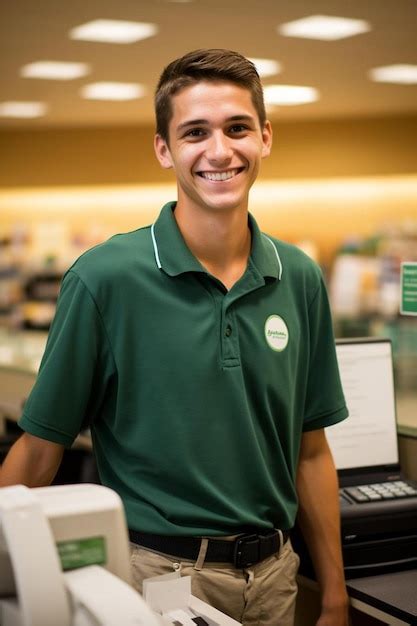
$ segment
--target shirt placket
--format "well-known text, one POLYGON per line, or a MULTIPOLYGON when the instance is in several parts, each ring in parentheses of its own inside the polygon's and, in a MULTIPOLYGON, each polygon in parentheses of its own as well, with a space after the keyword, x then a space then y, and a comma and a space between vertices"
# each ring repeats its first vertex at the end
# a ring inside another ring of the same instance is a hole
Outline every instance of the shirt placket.
POLYGON ((227 301, 227 297, 223 298, 221 313, 221 326, 220 330, 221 342, 221 349, 222 365, 224 368, 240 366, 240 356, 238 336, 238 330, 236 317, 232 306, 227 301))

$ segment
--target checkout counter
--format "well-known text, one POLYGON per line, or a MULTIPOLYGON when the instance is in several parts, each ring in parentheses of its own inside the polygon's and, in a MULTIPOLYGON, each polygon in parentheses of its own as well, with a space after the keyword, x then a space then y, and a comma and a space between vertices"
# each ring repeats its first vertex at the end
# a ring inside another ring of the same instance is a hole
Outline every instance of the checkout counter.
MULTIPOLYGON (((45 347, 48 333, 37 331, 28 331, 12 333, 7 333, 0 327, 0 462, 21 432, 16 423, 21 415, 23 406, 34 384, 45 347)), ((61 465, 52 484, 91 483, 98 483, 98 479, 95 461, 92 452, 91 437, 87 434, 80 434, 70 450, 65 450, 61 465)))
MULTIPOLYGON (((7 332, 0 328, 0 438, 7 438, 8 430, 7 425, 17 421, 21 415, 24 404, 34 384, 47 341, 47 333, 38 331, 7 332)), ((80 434, 74 444, 74 450, 92 451, 91 438, 86 434, 80 434)))
MULTIPOLYGON (((417 570, 396 572, 348 580, 348 589, 351 600, 352 612, 352 626, 376 626, 383 624, 401 625, 406 624, 417 624, 417 570)), ((46 333, 42 333, 30 331, 14 333, 7 333, 0 330, 0 435, 6 435, 7 421, 16 421, 20 416, 23 405, 34 383, 46 341, 46 333)), ((400 392, 397 396, 397 425, 400 459, 403 470, 408 478, 417 480, 417 394, 402 395, 400 392)), ((299 583, 300 591, 295 626, 309 626, 315 623, 314 616, 318 614, 318 596, 316 583, 310 579, 300 576, 299 583)), ((90 437, 86 434, 79 436, 74 445, 75 448, 91 451, 90 437)))

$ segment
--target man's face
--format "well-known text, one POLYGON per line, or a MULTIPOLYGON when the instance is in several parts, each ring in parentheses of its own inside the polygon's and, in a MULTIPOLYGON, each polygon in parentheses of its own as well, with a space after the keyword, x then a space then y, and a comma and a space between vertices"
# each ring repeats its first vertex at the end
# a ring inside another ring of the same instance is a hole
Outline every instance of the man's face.
POLYGON ((268 121, 262 129, 249 90, 228 82, 215 82, 203 81, 183 89, 172 98, 172 118, 169 125, 169 144, 157 135, 155 139, 155 151, 162 166, 166 168, 172 167, 176 174, 178 190, 178 206, 211 210, 228 210, 238 208, 247 208, 249 190, 257 177, 261 159, 270 153, 272 131, 268 121))

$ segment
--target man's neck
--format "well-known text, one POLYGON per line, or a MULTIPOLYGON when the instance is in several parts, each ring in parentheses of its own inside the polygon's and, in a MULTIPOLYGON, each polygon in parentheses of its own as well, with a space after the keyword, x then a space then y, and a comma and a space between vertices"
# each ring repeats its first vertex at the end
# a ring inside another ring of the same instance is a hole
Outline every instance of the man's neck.
POLYGON ((225 211, 220 210, 216 212, 193 208, 191 212, 187 206, 179 202, 174 213, 178 226, 188 247, 194 255, 208 272, 220 280, 228 290, 241 278, 246 269, 251 247, 251 234, 248 224, 248 216, 247 209, 243 207, 225 211))

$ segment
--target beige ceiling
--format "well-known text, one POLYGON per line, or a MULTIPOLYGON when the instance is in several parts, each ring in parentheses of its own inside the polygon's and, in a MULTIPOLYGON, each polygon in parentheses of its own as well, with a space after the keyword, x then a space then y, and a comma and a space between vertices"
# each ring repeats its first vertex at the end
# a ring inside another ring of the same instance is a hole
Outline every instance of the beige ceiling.
POLYGON ((0 10, 0 102, 13 100, 46 101, 50 107, 46 118, 25 121, 0 118, 0 127, 7 128, 55 126, 98 126, 152 123, 152 93, 160 72, 165 64, 189 50, 204 47, 225 47, 237 50, 247 56, 272 58, 282 63, 283 71, 278 76, 265 79, 265 84, 280 82, 286 84, 314 86, 320 90, 321 98, 317 103, 282 108, 270 115, 287 120, 386 115, 393 116, 417 113, 417 85, 394 85, 370 82, 366 76, 369 68, 397 63, 417 64, 417 1, 412 0, 196 0, 189 2, 162 0, 2 0, 0 10), (313 14, 333 15, 368 20, 372 27, 371 32, 333 42, 296 39, 279 36, 276 31, 276 25, 313 14), (66 34, 73 27, 97 18, 118 19, 153 22, 159 25, 159 35, 130 45, 122 45, 71 41, 66 34), (69 82, 19 78, 19 69, 22 65, 39 60, 53 60, 87 62, 94 68, 89 76, 69 82), (83 100, 77 92, 86 83, 104 81, 142 82, 148 89, 147 97, 125 103, 83 100))

